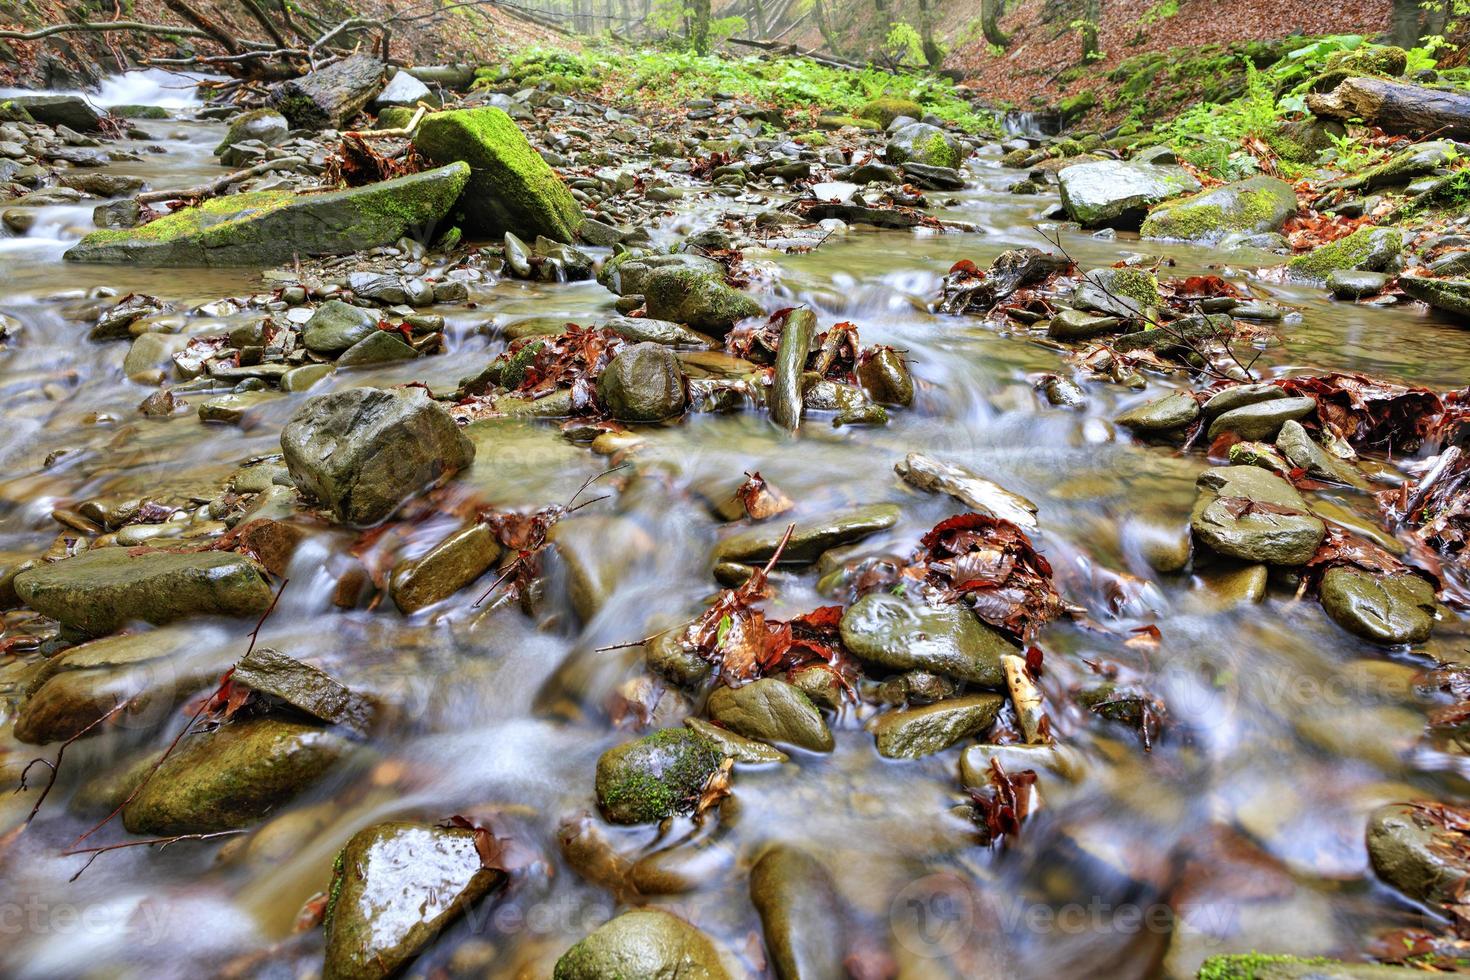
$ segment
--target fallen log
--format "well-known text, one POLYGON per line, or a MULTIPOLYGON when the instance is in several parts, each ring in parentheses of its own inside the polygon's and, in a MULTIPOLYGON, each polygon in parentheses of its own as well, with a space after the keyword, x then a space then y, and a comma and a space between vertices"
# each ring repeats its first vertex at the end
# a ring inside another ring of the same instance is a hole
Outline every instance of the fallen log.
POLYGON ((302 77, 281 82, 275 86, 272 100, 273 106, 285 116, 294 128, 314 129, 340 128, 367 105, 382 88, 385 66, 383 62, 367 54, 355 54, 328 67, 310 72, 302 77))
POLYGON ((1470 94, 1431 88, 1367 76, 1347 78, 1330 92, 1309 94, 1306 101, 1309 109, 1319 117, 1344 121, 1358 119, 1395 134, 1436 134, 1458 139, 1470 139, 1470 94))
POLYGON ((143 205, 170 200, 197 200, 214 196, 235 182, 276 170, 293 170, 306 164, 307 160, 298 156, 288 156, 277 159, 260 162, 250 167, 189 188, 156 190, 138 194, 135 199, 143 205))

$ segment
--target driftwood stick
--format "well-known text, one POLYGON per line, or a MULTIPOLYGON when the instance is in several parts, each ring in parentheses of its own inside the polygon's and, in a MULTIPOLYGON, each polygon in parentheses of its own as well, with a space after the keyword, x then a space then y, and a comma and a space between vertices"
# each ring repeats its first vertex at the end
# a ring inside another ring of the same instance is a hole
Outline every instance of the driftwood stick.
POLYGON ((297 156, 288 156, 273 160, 263 161, 245 169, 228 174, 205 183, 188 188, 151 191, 137 195, 136 200, 144 204, 159 202, 167 200, 200 198, 213 196, 234 182, 262 174, 277 169, 285 169, 302 165, 306 162, 304 158, 297 156))
POLYGON ((66 23, 53 25, 31 31, 10 30, 0 30, 0 39, 28 41, 39 40, 59 34, 72 33, 126 32, 144 34, 181 36, 212 39, 212 34, 197 28, 132 21, 113 20, 88 23, 66 23))

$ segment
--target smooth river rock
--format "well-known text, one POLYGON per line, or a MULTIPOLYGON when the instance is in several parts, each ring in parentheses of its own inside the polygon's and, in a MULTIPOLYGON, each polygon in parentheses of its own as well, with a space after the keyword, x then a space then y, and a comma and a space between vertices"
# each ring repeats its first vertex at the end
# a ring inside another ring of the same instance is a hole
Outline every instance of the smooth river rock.
POLYGON ((793 746, 817 752, 830 752, 834 746, 833 737, 819 710, 805 694, 794 686, 773 678, 762 678, 737 688, 719 687, 709 697, 708 710, 712 719, 738 734, 764 742, 793 746))
POLYGON ((1429 638, 1437 609, 1436 593, 1433 585, 1421 576, 1408 572, 1392 575, 1376 574, 1355 567, 1342 566, 1329 569, 1322 577, 1319 590, 1322 603, 1329 616, 1344 629, 1379 643, 1392 645, 1423 642, 1429 638))
POLYGON ((668 912, 650 908, 627 912, 611 920, 571 947, 556 963, 552 980, 731 980, 731 974, 723 964, 719 950, 704 933, 668 912))
POLYGON ((1218 553, 1248 561, 1279 565, 1302 565, 1311 558, 1325 536, 1326 528, 1321 520, 1311 514, 1304 499, 1288 482, 1266 470, 1252 465, 1208 468, 1198 478, 1199 495, 1191 515, 1191 527, 1197 539, 1218 553), (1247 500, 1266 506, 1262 508, 1245 507, 1247 500))
POLYGON ((1005 702, 1005 698, 997 694, 981 694, 940 701, 932 704, 889 711, 878 716, 870 724, 879 753, 887 758, 917 758, 945 750, 963 739, 979 734, 991 726, 1005 702))
POLYGON ((913 600, 878 591, 863 597, 847 609, 839 623, 842 640, 847 649, 864 662, 893 670, 926 670, 1000 690, 1005 684, 1001 655, 1018 652, 1016 647, 962 603, 931 606, 921 600, 913 600))

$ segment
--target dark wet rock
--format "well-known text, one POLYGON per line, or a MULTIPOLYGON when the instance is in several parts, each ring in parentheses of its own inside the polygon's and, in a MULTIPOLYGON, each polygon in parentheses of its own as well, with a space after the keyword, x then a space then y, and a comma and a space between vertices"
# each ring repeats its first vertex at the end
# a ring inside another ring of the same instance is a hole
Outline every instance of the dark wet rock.
POLYGON ((1242 384, 1223 389, 1210 397, 1202 407, 1203 414, 1208 418, 1213 418, 1224 413, 1249 405, 1288 397, 1288 393, 1280 386, 1261 383, 1259 384, 1242 384))
POLYGON ((789 844, 777 844, 768 849, 753 865, 750 876, 750 898, 759 915, 772 969, 778 980, 823 980, 847 975, 842 927, 844 913, 827 870, 811 853, 789 844))
POLYGON ((856 370, 857 380, 868 397, 878 404, 907 406, 912 404, 915 392, 913 379, 903 355, 894 349, 884 347, 867 356, 860 357, 856 370))
POLYGON ((1423 642, 1429 638, 1437 610, 1435 587, 1419 575, 1409 572, 1390 575, 1372 573, 1350 565, 1330 568, 1322 577, 1319 588, 1322 603, 1329 616, 1344 629, 1379 643, 1402 644, 1423 642))
POLYGON ((427 306, 435 301, 434 287, 421 279, 404 277, 399 275, 367 272, 349 273, 345 285, 357 298, 386 305, 407 305, 415 307, 427 306))
POLYGON ((1171 198, 1200 191, 1200 184, 1182 168, 1106 160, 1065 167, 1058 174, 1062 203, 1069 217, 1086 227, 1110 226, 1136 228, 1141 226, 1149 209, 1171 198))
MULTIPOLYGON (((853 185, 864 185, 872 183, 901 183, 902 179, 897 168, 873 161, 837 169, 833 175, 838 181, 847 182, 853 185)), ((813 185, 812 192, 819 198, 826 198, 832 195, 822 193, 818 188, 826 185, 813 185)))
POLYGON ((1387 271, 1403 250, 1403 234, 1396 228, 1363 227, 1345 237, 1319 247, 1310 253, 1291 259, 1286 265, 1289 276, 1296 280, 1323 283, 1334 271, 1387 271))
POLYGON ((966 185, 964 178, 958 170, 952 167, 929 164, 911 160, 904 163, 901 167, 904 177, 908 183, 922 190, 945 191, 963 190, 966 185))
POLYGON ((352 836, 336 859, 324 920, 325 954, 322 980, 380 980, 395 973, 438 937, 442 930, 506 879, 505 872, 484 868, 475 845, 475 830, 404 822, 390 822, 369 827, 352 836))
POLYGON ((64 254, 67 261, 135 264, 151 266, 265 266, 294 259, 371 249, 430 228, 447 214, 469 177, 469 169, 460 163, 387 181, 321 194, 297 195, 285 190, 261 190, 211 199, 195 207, 181 209, 135 228, 92 232, 64 254))
POLYGON ((650 908, 623 913, 600 927, 574 945, 556 962, 553 980, 730 980, 732 974, 727 970, 715 945, 704 933, 668 912, 650 908))
POLYGON ((244 113, 230 120, 225 137, 214 149, 214 155, 219 156, 235 144, 250 141, 258 141, 267 146, 274 146, 284 141, 289 134, 290 125, 284 116, 272 109, 260 109, 244 113))
MULTIPOLYGON (((781 555, 781 564, 811 564, 824 552, 840 545, 853 543, 894 526, 900 514, 899 507, 889 504, 879 504, 795 520, 796 527, 781 555)), ((731 561, 745 563, 763 563, 773 555, 785 531, 785 523, 778 527, 774 523, 769 526, 753 526, 724 539, 714 548, 715 561, 731 561)))
POLYGON ((917 163, 923 165, 954 169, 959 168, 968 151, 962 142, 939 127, 920 122, 916 122, 894 131, 884 149, 884 159, 891 164, 917 163))
POLYGON ((1245 440, 1273 440, 1285 422, 1303 419, 1315 413, 1317 404, 1313 398, 1303 396, 1271 399, 1222 412, 1213 419, 1207 433, 1207 438, 1213 440, 1221 434, 1232 432, 1245 440))
POLYGON ((314 353, 331 356, 340 354, 367 337, 378 331, 378 317, 368 310, 337 300, 330 300, 319 306, 305 324, 302 331, 302 341, 306 348, 314 353))
POLYGON ((834 746, 833 738, 822 715, 806 695, 791 685, 773 678, 762 678, 737 688, 719 687, 708 698, 708 711, 713 720, 738 734, 765 742, 793 746, 817 752, 830 752, 834 746))
POLYGON ((1299 421, 1289 420, 1282 425, 1276 440, 1275 446, 1292 466, 1301 469, 1314 479, 1335 482, 1365 490, 1372 487, 1353 465, 1330 454, 1315 442, 1299 421))
POLYGON ((159 550, 136 554, 133 549, 101 547, 55 563, 44 564, 16 575, 14 585, 18 597, 32 608, 82 632, 94 635, 109 633, 130 622, 165 623, 191 615, 256 616, 268 607, 272 594, 262 569, 248 558, 227 552, 174 553, 159 550))
POLYGON ((599 759, 596 771, 596 795, 603 814, 610 822, 624 824, 656 822, 678 813, 687 813, 692 810, 709 778, 718 768, 723 757, 719 747, 695 732, 686 728, 661 730, 608 750, 599 759))
POLYGON ((442 164, 461 160, 472 167, 472 176, 458 207, 463 214, 462 226, 467 234, 496 238, 509 231, 529 240, 540 234, 559 242, 572 243, 582 220, 582 212, 566 185, 529 143, 511 118, 498 108, 486 107, 429 114, 422 120, 415 136, 415 146, 431 161, 442 164))
POLYGON ((100 205, 93 210, 93 223, 99 228, 108 229, 131 228, 142 222, 142 206, 135 200, 127 199, 100 205))
POLYGON ((1213 467, 1204 471, 1197 481, 1200 493, 1191 516, 1191 528, 1199 540, 1218 553, 1251 562, 1262 562, 1274 565, 1301 565, 1311 558, 1325 535, 1325 524, 1309 512, 1306 502, 1288 482, 1264 469, 1252 466, 1213 467), (1251 502, 1265 507, 1250 507, 1251 502))
POLYGON ((803 406, 802 375, 815 338, 817 322, 814 312, 804 307, 792 311, 787 315, 778 345, 767 402, 772 421, 787 432, 795 433, 800 426, 803 406))
POLYGON ((1405 293, 1437 309, 1464 317, 1470 317, 1470 279, 1440 279, 1417 276, 1404 275, 1399 277, 1398 283, 1405 293))
POLYGON ((702 273, 686 268, 658 268, 642 282, 648 316, 685 324, 697 330, 724 335, 737 321, 762 314, 761 307, 753 298, 727 285, 721 275, 702 273))
POLYGON ((1294 188, 1284 181, 1265 176, 1257 176, 1161 204, 1152 210, 1142 225, 1141 234, 1145 238, 1192 241, 1207 244, 1216 243, 1229 234, 1252 235, 1279 231, 1298 206, 1294 188))
POLYGON ((436 481, 453 475, 474 461, 474 448, 445 409, 419 388, 391 389, 353 388, 309 398, 292 417, 281 434, 282 450, 294 484, 304 493, 314 497, 344 522, 360 525, 374 524, 390 515, 404 501, 436 481))
POLYGON ((272 93, 272 106, 284 115, 295 128, 317 130, 342 128, 381 91, 385 65, 368 54, 359 52, 329 65, 277 84, 272 93))
POLYGON ((323 722, 344 725, 360 730, 368 728, 375 711, 374 703, 368 698, 358 695, 322 670, 273 649, 259 647, 252 650, 236 664, 231 678, 233 682, 282 702, 323 722))
POLYGON ((1118 331, 1122 325, 1122 320, 1117 316, 1093 315, 1079 309, 1063 309, 1048 322, 1047 335, 1053 339, 1070 341, 1091 339, 1104 334, 1118 331))
POLYGON ((346 751, 346 741, 325 728, 267 717, 233 721, 212 732, 184 738, 122 812, 124 824, 130 833, 162 835, 211 832, 245 827, 284 805, 326 773, 346 751))
POLYGON ((68 95, 34 95, 30 96, 13 96, 5 100, 7 104, 23 111, 36 122, 54 127, 64 126, 79 132, 95 132, 101 129, 102 115, 80 96, 68 95))
POLYGON ((840 626, 843 644, 863 662, 894 670, 926 670, 996 689, 1005 685, 1000 656, 1016 652, 1016 647, 997 631, 980 620, 962 602, 937 606, 885 593, 872 593, 858 600, 844 612, 840 626))
POLYGON ((687 727, 706 738, 718 747, 724 756, 733 759, 736 763, 756 765, 787 762, 789 757, 778 749, 761 741, 746 737, 698 718, 689 717, 684 720, 687 727))
POLYGON ((917 758, 945 750, 963 739, 983 733, 993 723, 1005 701, 1003 696, 996 694, 980 694, 966 697, 943 700, 923 706, 884 712, 870 723, 879 753, 887 758, 917 758))
POLYGON ((683 641, 682 630, 672 629, 659 633, 645 644, 645 660, 649 670, 675 684, 685 687, 697 687, 708 679, 714 666, 683 641))
POLYGON ((405 341, 399 331, 374 330, 341 354, 336 363, 338 368, 368 367, 414 359, 420 354, 405 341))
POLYGON ((475 523, 455 531, 422 556, 395 564, 390 579, 391 596, 401 612, 410 614, 444 599, 470 584, 492 566, 503 551, 494 533, 488 525, 475 523))
POLYGON ((1353 300, 1376 295, 1383 291, 1392 277, 1385 273, 1379 272, 1343 270, 1334 270, 1327 277, 1325 285, 1336 299, 1353 300))
POLYGON ((1421 809, 1406 803, 1396 803, 1379 808, 1371 815, 1367 831, 1367 847, 1374 871, 1387 883, 1412 899, 1435 906, 1458 902, 1460 893, 1470 879, 1470 865, 1460 858, 1459 835, 1449 832, 1421 809))
POLYGON ((721 347, 720 341, 676 322, 646 317, 613 316, 598 322, 597 327, 611 330, 632 343, 654 343, 681 349, 695 349, 714 350, 721 347))
POLYGON ((1197 420, 1200 414, 1199 404, 1189 391, 1177 391, 1149 401, 1117 416, 1115 423, 1134 432, 1147 435, 1175 432, 1188 426, 1197 420))
POLYGON ((97 197, 120 197, 136 194, 143 188, 145 181, 140 177, 123 174, 86 172, 61 175, 59 184, 97 197))
POLYGON ((627 422, 652 422, 679 416, 685 409, 684 376, 678 359, 671 349, 656 343, 646 342, 624 347, 608 364, 598 379, 598 395, 614 419, 627 422))

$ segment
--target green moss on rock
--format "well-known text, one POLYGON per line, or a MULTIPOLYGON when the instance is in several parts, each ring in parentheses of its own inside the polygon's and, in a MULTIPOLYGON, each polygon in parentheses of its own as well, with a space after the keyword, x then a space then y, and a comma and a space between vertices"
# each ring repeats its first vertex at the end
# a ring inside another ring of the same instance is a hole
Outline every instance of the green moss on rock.
POLYGON ((672 728, 658 731, 605 752, 597 763, 596 790, 599 803, 605 816, 614 823, 633 824, 659 821, 677 813, 686 813, 691 810, 710 775, 719 767, 723 755, 715 744, 687 728, 672 728))
POLYGON ((1382 271, 1391 264, 1403 249, 1403 236, 1396 228, 1362 228, 1343 238, 1289 261, 1287 265, 1288 273, 1293 279, 1317 282, 1325 281, 1332 272, 1342 270, 1367 271, 1382 271))
POLYGON ((465 218, 460 224, 468 235, 498 237, 509 231, 529 240, 540 234, 563 243, 571 243, 584 219, 576 201, 559 176, 533 148, 511 118, 499 108, 487 107, 468 110, 454 110, 430 114, 423 119, 415 135, 415 146, 431 161, 441 164, 462 161, 471 167, 471 177, 457 208, 465 218))
POLYGON ((918 103, 908 99, 888 97, 884 97, 871 101, 858 110, 857 114, 859 118, 875 122, 884 129, 895 119, 904 116, 917 120, 923 115, 923 109, 918 103))
POLYGON ((1295 191, 1289 184, 1274 178, 1258 176, 1162 204, 1155 208, 1144 222, 1141 231, 1142 237, 1213 243, 1232 233, 1254 234, 1279 230, 1297 207, 1295 191))

